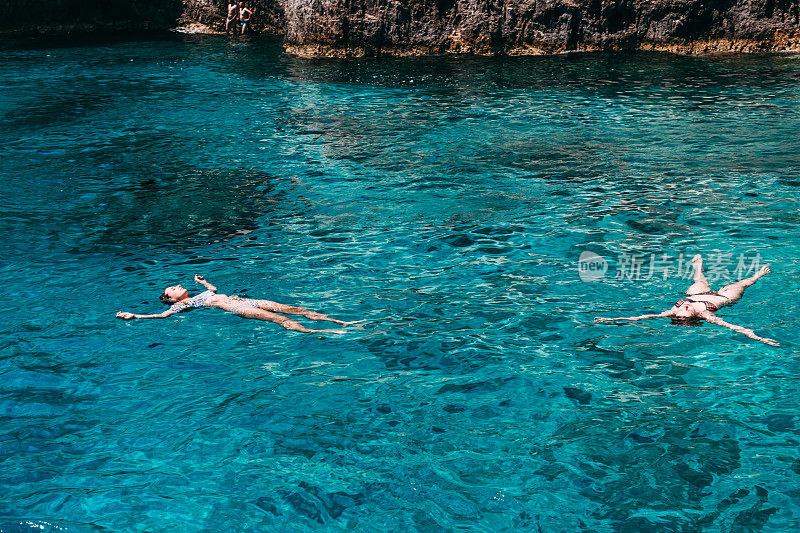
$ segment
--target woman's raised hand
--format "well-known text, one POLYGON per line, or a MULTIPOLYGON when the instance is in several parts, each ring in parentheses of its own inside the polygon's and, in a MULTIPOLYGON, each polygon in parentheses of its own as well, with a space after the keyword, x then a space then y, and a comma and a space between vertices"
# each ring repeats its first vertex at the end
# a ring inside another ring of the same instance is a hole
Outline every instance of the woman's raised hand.
POLYGON ((203 276, 199 274, 195 274, 194 278, 195 282, 199 283, 206 287, 206 289, 210 290, 215 292, 217 289, 216 287, 205 280, 204 276, 203 276))

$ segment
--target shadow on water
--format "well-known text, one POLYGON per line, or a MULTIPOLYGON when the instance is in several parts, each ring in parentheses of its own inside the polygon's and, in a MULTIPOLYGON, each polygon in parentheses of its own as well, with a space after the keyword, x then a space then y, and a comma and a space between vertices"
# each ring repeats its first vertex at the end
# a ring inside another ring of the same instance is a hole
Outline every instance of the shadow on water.
POLYGON ((394 58, 358 60, 307 60, 285 56, 282 60, 288 78, 309 82, 377 86, 396 88, 429 88, 440 95, 458 94, 461 89, 476 94, 492 91, 545 88, 560 88, 590 92, 609 97, 649 93, 665 89, 696 94, 697 89, 719 87, 731 88, 772 86, 777 82, 788 87, 800 79, 800 70, 783 56, 765 57, 737 56, 678 57, 662 54, 641 52, 618 54, 594 53, 559 56, 513 57, 444 57, 394 58))
POLYGON ((95 32, 91 33, 80 33, 57 36, 44 36, 38 35, 34 36, 0 37, 0 50, 14 51, 19 50, 53 50, 65 48, 75 48, 109 46, 117 47, 131 45, 149 46, 156 41, 160 43, 183 42, 184 36, 171 32, 165 31, 163 32, 135 33, 116 32, 112 33, 95 32))
POLYGON ((107 108, 120 100, 130 98, 131 93, 142 99, 154 98, 158 95, 175 91, 187 90, 187 86, 178 80, 164 80, 156 81, 135 79, 131 76, 100 78, 96 76, 78 76, 73 77, 67 82, 58 82, 48 85, 49 94, 45 97, 40 94, 20 101, 15 108, 5 113, 0 119, 0 124, 27 133, 44 128, 65 128, 72 122, 87 123, 87 117, 108 112, 107 108), (88 85, 93 90, 85 90, 88 85))

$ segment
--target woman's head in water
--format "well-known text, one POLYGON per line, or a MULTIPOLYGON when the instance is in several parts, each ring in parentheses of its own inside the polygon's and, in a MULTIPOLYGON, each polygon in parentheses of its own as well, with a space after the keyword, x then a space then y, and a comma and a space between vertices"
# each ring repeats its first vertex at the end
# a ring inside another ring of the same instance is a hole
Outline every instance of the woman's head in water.
POLYGON ((686 318, 677 317, 673 316, 671 319, 671 324, 675 325, 688 326, 696 326, 701 325, 702 321, 699 317, 695 316, 690 317, 686 318))
POLYGON ((679 306, 673 309, 673 317, 680 319, 689 319, 698 316, 698 314, 692 303, 687 301, 685 301, 679 306))
POLYGON ((171 304, 175 303, 179 301, 188 297, 188 291, 180 285, 170 286, 165 289, 160 297, 160 300, 166 303, 171 304))
POLYGON ((681 325, 697 325, 700 319, 700 317, 692 303, 688 302, 685 302, 678 307, 674 308, 671 317, 672 324, 681 325))

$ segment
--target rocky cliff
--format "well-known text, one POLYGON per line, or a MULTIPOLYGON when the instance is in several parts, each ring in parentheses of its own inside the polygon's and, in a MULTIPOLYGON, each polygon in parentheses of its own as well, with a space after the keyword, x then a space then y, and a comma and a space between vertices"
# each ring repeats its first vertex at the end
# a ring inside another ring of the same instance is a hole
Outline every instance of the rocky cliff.
POLYGON ((284 0, 286 45, 287 51, 304 56, 408 55, 438 53, 506 54, 514 55, 603 50, 638 49, 691 53, 713 52, 800 51, 799 0, 415 0, 284 0))
MULTIPOLYGON (((285 34, 285 49, 296 56, 319 57, 443 54, 491 54, 524 55, 582 51, 637 49, 682 53, 800 51, 800 0, 250 0, 249 5, 255 6, 254 29, 285 34)), ((220 28, 223 24, 226 0, 185 0, 189 16, 201 5, 206 14, 187 18, 220 28)))
MULTIPOLYGON (((206 28, 212 32, 221 32, 225 30, 228 0, 184 0, 183 13, 178 23, 184 27, 206 28)), ((284 34, 285 24, 285 8, 284 3, 277 0, 252 0, 246 3, 254 12, 249 25, 251 32, 278 35, 284 34)))
MULTIPOLYGON (((286 51, 299 56, 320 57, 443 54, 490 54, 527 55, 582 51, 640 49, 683 53, 800 51, 800 0, 247 0, 256 13, 250 25, 255 33, 284 34, 286 51)), ((17 0, 0 0, 0 33, 41 32, 104 29, 161 29, 181 24, 211 31, 224 31, 227 0, 17 0)))

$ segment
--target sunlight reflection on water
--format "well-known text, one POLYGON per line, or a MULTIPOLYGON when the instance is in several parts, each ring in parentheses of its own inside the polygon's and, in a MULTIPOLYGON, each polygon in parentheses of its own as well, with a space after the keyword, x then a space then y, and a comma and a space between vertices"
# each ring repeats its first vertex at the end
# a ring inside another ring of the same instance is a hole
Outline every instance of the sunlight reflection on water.
POLYGON ((301 530, 328 527, 353 529, 607 531, 727 529, 785 531, 798 526, 796 434, 796 304, 782 295, 797 285, 798 65, 795 56, 686 58, 647 55, 495 59, 426 59, 315 62, 286 58, 275 43, 194 37, 169 40, 6 50, 0 77, 0 155, 4 159, 0 229, 7 238, 1 270, 9 299, 31 301, 23 314, 10 302, 2 310, 0 459, 4 466, 0 527, 19 528, 24 520, 54 521, 68 528, 159 529, 179 523, 192 530, 301 530), (673 304, 688 284, 682 279, 614 280, 621 253, 761 255, 775 270, 723 316, 782 342, 781 349, 763 346, 711 325, 684 329, 654 322, 593 326, 592 317, 653 313, 673 304), (207 310, 159 321, 115 322, 114 311, 160 311, 157 296, 168 283, 187 282, 199 270, 225 292, 270 298, 369 323, 341 338, 305 336, 207 310), (581 283, 576 261, 586 249, 606 257, 613 266, 602 283, 581 283))

